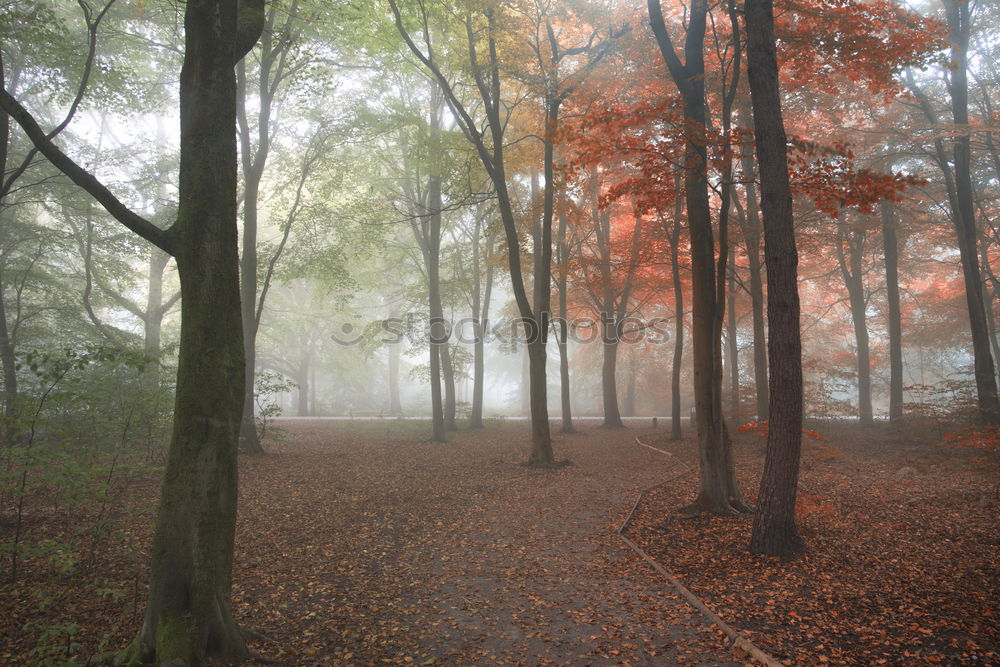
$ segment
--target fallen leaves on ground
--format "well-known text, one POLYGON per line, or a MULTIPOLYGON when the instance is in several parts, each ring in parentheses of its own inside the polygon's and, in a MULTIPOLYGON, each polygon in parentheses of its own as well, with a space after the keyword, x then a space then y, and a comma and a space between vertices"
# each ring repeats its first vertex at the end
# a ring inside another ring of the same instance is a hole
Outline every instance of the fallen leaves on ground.
MULTIPOLYGON (((238 621, 253 632, 252 648, 264 658, 282 665, 586 664, 591 665, 737 664, 743 657, 726 646, 720 634, 633 557, 614 532, 639 492, 662 472, 655 460, 633 443, 633 433, 588 429, 584 435, 557 438, 556 453, 573 464, 547 471, 526 467, 528 434, 525 422, 451 434, 447 444, 426 442, 426 422, 295 422, 285 425, 284 441, 265 456, 241 458, 241 488, 233 603, 238 621)), ((126 587, 137 560, 120 553, 122 542, 104 544, 98 569, 59 575, 39 564, 14 587, 1 587, 0 624, 7 664, 24 664, 41 633, 23 629, 32 614, 49 624, 78 622, 73 656, 81 663, 104 648, 122 648, 140 627, 145 582, 126 587), (126 594, 112 601, 95 596, 90 579, 113 579, 126 594), (59 604, 37 611, 32 590, 59 597, 59 604)), ((146 544, 151 516, 144 514, 131 527, 146 544)), ((155 497, 156 479, 132 485, 131 492, 155 497)))
MULTIPOLYGON (((924 434, 912 434, 883 424, 864 431, 857 426, 819 426, 827 440, 804 444, 798 521, 810 551, 792 562, 748 555, 751 518, 681 517, 673 512, 690 500, 690 484, 671 485, 651 491, 637 513, 631 529, 641 546, 734 626, 741 628, 757 645, 788 664, 1000 664, 1000 623, 997 618, 998 564, 997 512, 994 472, 971 456, 941 446, 924 434)), ((745 437, 736 446, 738 474, 750 496, 756 491, 763 460, 763 442, 745 437)), ((695 461, 692 443, 658 445, 695 461)))

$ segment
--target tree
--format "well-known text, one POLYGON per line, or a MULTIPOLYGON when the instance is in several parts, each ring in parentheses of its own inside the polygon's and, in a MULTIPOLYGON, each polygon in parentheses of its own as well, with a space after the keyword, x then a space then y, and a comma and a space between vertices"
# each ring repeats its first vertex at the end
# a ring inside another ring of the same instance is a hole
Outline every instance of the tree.
POLYGON ((873 421, 870 346, 866 314, 868 300, 865 292, 864 277, 864 254, 867 231, 861 224, 849 225, 847 221, 847 210, 840 209, 837 218, 837 233, 835 248, 839 268, 848 292, 850 309, 854 329, 857 361, 858 413, 860 422, 865 425, 871 425, 873 421))
POLYGON ((787 142, 782 118, 771 0, 747 0, 745 5, 749 83, 751 92, 757 160, 760 172, 768 298, 769 423, 766 456, 750 546, 751 552, 780 556, 794 555, 804 547, 795 523, 795 507, 802 433, 802 380, 797 261, 787 158, 787 142))
POLYGON ((185 49, 180 81, 181 139, 179 202, 176 222, 164 231, 124 206, 104 185, 60 150, 25 108, 4 89, 0 96, 0 105, 20 126, 43 155, 129 229, 176 258, 181 285, 182 317, 174 423, 154 535, 150 592, 142 632, 121 658, 125 663, 201 664, 209 660, 235 663, 248 657, 248 649, 231 613, 231 578, 237 495, 236 455, 243 402, 244 365, 240 312, 236 214, 236 64, 258 40, 264 21, 263 0, 189 0, 184 10, 185 49))
MULTIPOLYGON (((13 425, 17 418, 18 379, 16 365, 17 332, 20 321, 20 298, 16 299, 11 309, 6 303, 6 289, 11 272, 8 267, 7 272, 0 272, 0 364, 3 370, 4 389, 3 406, 3 438, 8 441, 14 434, 13 425), (8 322, 8 318, 12 313, 15 320, 8 322)), ((68 127, 79 109, 93 74, 100 25, 115 2, 110 0, 95 14, 89 4, 81 2, 80 7, 87 33, 87 50, 78 84, 68 110, 61 120, 46 136, 51 141, 68 127)), ((2 219, 9 215, 10 195, 24 184, 18 184, 35 162, 38 152, 35 148, 28 150, 19 163, 11 164, 12 137, 9 116, 5 113, 0 116, 0 219, 9 231, 11 222, 2 219)), ((51 46, 67 38, 62 32, 49 27, 59 24, 49 8, 29 7, 23 12, 14 12, 10 17, 10 25, 28 34, 35 44, 51 46)), ((0 53, 0 88, 17 93, 23 70, 36 63, 15 63, 13 75, 8 81, 7 66, 0 53)), ((8 238, 3 240, 4 248, 0 259, 6 264, 19 242, 8 238)), ((23 292, 30 269, 12 283, 18 296, 23 292)), ((34 266, 40 254, 29 264, 29 269, 34 266)))
POLYGON ((890 368, 889 422, 897 421, 903 417, 903 370, 902 329, 900 306, 900 290, 898 274, 898 266, 899 246, 896 222, 892 203, 884 199, 880 204, 880 213, 882 232, 886 290, 890 368))
POLYGON ((643 237, 643 212, 632 209, 630 229, 626 221, 629 216, 617 207, 600 205, 601 173, 596 169, 591 172, 589 187, 591 205, 589 243, 582 245, 575 263, 579 266, 581 289, 590 311, 600 322, 602 353, 601 389, 604 420, 602 426, 606 428, 623 428, 617 388, 617 368, 620 345, 628 318, 633 315, 636 308, 633 297, 637 289, 637 275, 645 260, 642 246, 650 241, 643 237))
MULTIPOLYGON (((708 114, 705 96, 705 69, 704 46, 708 8, 706 0, 692 1, 684 48, 684 63, 678 56, 664 21, 659 0, 647 0, 650 24, 672 81, 683 99, 685 127, 684 185, 692 273, 692 325, 695 403, 701 473, 699 495, 692 507, 722 513, 744 512, 748 510, 733 471, 730 442, 721 411, 721 333, 724 309, 726 249, 724 221, 720 221, 719 265, 715 261, 715 247, 709 201, 707 140, 708 114)), ((727 174, 724 178, 723 194, 727 197, 730 189, 727 174)), ((721 209, 728 216, 728 199, 721 209)))
MULTIPOLYGON (((246 62, 242 59, 237 66, 237 109, 238 133, 243 181, 243 226, 241 264, 241 295, 242 321, 246 363, 243 417, 240 435, 240 447, 248 453, 260 453, 264 451, 259 440, 255 417, 254 387, 256 370, 256 341, 268 285, 258 294, 258 220, 261 183, 269 157, 275 128, 274 116, 280 103, 279 90, 287 85, 287 80, 307 64, 296 60, 294 52, 301 35, 298 1, 292 0, 282 26, 275 26, 279 3, 272 3, 266 14, 256 69, 250 73, 256 76, 254 90, 249 89, 246 62), (253 126, 247 111, 248 96, 256 92, 257 118, 253 126)), ((273 268, 288 239, 292 224, 285 224, 281 243, 268 264, 273 268)))
POLYGON ((485 340, 489 325, 489 317, 494 281, 494 269, 496 246, 495 232, 486 217, 492 211, 485 201, 475 205, 470 227, 467 223, 460 226, 460 231, 467 241, 471 250, 471 265, 467 266, 460 251, 456 255, 457 273, 465 290, 465 295, 473 318, 473 394, 470 410, 469 427, 473 429, 483 428, 483 410, 485 375, 485 340))
POLYGON ((471 6, 458 13, 459 27, 464 30, 470 71, 478 98, 475 102, 485 116, 485 129, 472 117, 469 107, 460 99, 460 88, 444 74, 430 34, 427 7, 422 2, 416 19, 425 44, 422 49, 414 40, 396 0, 388 0, 397 30, 411 52, 437 83, 463 132, 478 156, 493 186, 505 235, 511 283, 521 322, 524 328, 529 362, 530 402, 532 433, 532 447, 528 463, 535 465, 551 465, 554 461, 548 419, 546 369, 546 337, 549 319, 551 247, 551 217, 539 230, 538 253, 534 258, 533 299, 529 299, 522 265, 519 232, 508 184, 505 135, 511 106, 502 97, 502 79, 497 37, 500 33, 497 10, 490 5, 475 13, 471 6))
POLYGON ((952 57, 949 87, 953 120, 959 133, 953 139, 954 196, 952 215, 957 231, 973 341, 974 369, 981 421, 991 425, 1000 424, 1000 400, 994 363, 991 353, 982 294, 983 290, 977 250, 978 233, 976 228, 971 168, 971 140, 969 124, 968 60, 972 15, 971 3, 960 0, 942 0, 946 13, 952 57))

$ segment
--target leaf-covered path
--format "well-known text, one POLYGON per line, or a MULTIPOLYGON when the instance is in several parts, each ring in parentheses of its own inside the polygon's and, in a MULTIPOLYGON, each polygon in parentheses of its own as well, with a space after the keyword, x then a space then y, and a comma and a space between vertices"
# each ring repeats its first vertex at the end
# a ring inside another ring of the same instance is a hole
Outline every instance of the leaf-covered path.
POLYGON ((523 425, 495 426, 485 431, 454 433, 446 444, 426 443, 423 424, 376 423, 284 422, 285 442, 271 455, 243 460, 235 603, 242 622, 261 631, 255 647, 263 656, 285 664, 725 664, 738 659, 702 619, 623 546, 614 533, 640 488, 665 478, 668 462, 634 444, 635 431, 587 430, 583 435, 559 438, 555 450, 573 464, 547 472, 523 467, 527 444, 523 425))

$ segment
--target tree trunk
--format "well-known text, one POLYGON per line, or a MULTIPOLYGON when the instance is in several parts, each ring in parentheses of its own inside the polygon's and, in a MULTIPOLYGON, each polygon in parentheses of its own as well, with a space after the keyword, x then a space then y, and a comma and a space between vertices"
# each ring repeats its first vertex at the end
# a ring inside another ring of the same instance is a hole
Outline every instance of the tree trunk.
POLYGON ((602 428, 623 428, 624 424, 621 418, 618 401, 616 372, 619 341, 615 319, 612 314, 604 313, 602 317, 602 344, 603 352, 602 375, 602 390, 604 417, 602 428))
POLYGON ((802 382, 796 250, 787 164, 787 142, 782 120, 773 28, 773 10, 771 0, 745 0, 749 80, 752 97, 756 149, 760 168, 768 291, 770 393, 768 438, 764 470, 750 545, 750 552, 788 557, 804 548, 795 523, 795 505, 801 443, 802 413, 802 382))
MULTIPOLYGON (((450 337, 450 332, 445 324, 440 289, 440 247, 443 200, 442 195, 442 178, 435 165, 428 178, 426 207, 423 213, 426 218, 425 249, 425 261, 427 268, 430 321, 430 365, 432 412, 432 441, 444 442, 447 428, 445 409, 442 394, 442 355, 450 337)), ((441 102, 438 87, 432 86, 429 142, 432 161, 436 163, 441 157, 440 126, 441 102)))
POLYGON ((389 412, 391 415, 400 416, 402 413, 402 409, 400 397, 399 375, 400 357, 400 343, 393 343, 389 345, 388 356, 389 412))
POLYGON ((870 346, 866 318, 867 305, 863 280, 864 231, 849 231, 844 220, 844 212, 842 208, 838 215, 837 258, 848 294, 856 345, 859 421, 865 425, 871 425, 873 421, 871 386, 870 346), (844 248, 845 242, 847 247, 846 254, 844 248))
POLYGON ((558 298, 558 315, 559 325, 556 331, 559 356, 560 380, 560 389, 562 433, 571 434, 576 432, 572 419, 572 407, 568 347, 568 284, 570 247, 566 240, 567 230, 567 220, 565 215, 560 215, 556 242, 558 270, 557 284, 558 298))
POLYGON ((17 429, 17 405, 18 389, 17 366, 14 342, 9 332, 6 311, 6 300, 1 279, 0 282, 0 363, 2 363, 4 384, 3 411, 3 424, 2 435, 4 444, 11 444, 16 437, 17 429))
POLYGON ((698 496, 690 509, 730 514, 742 512, 745 505, 733 474, 731 457, 720 407, 721 369, 716 366, 721 361, 720 312, 721 304, 717 301, 715 252, 708 190, 706 134, 708 119, 705 97, 704 43, 708 0, 694 0, 690 7, 690 15, 684 50, 686 62, 682 65, 677 57, 665 26, 658 0, 647 0, 651 23, 658 44, 676 85, 684 100, 684 117, 688 126, 685 139, 684 175, 685 197, 690 245, 692 281, 692 333, 696 421, 699 444, 700 484, 698 496))
POLYGON ((244 355, 241 323, 236 198, 237 185, 235 132, 236 106, 235 62, 246 52, 237 45, 237 1, 189 0, 185 13, 185 57, 180 79, 181 162, 177 221, 167 234, 175 241, 182 296, 182 321, 173 434, 169 450, 153 542, 149 600, 139 641, 123 656, 126 662, 146 661, 161 664, 203 664, 211 660, 224 663, 239 662, 249 657, 245 642, 232 616, 230 599, 237 496, 237 449, 244 395, 244 355))
MULTIPOLYGON (((767 351, 762 272, 762 266, 760 257, 761 227, 756 185, 754 179, 753 146, 746 142, 743 147, 742 164, 746 202, 745 216, 740 218, 742 233, 747 247, 751 304, 753 320, 753 364, 757 420, 763 421, 768 419, 767 409, 769 405, 767 367, 767 351)), ((753 124, 748 108, 745 112, 747 125, 753 124)))
POLYGON ((530 356, 526 343, 522 352, 521 384, 520 391, 521 415, 528 418, 531 414, 531 387, 530 356))
POLYGON ((456 417, 456 390, 455 375, 452 360, 450 344, 446 343, 440 346, 440 350, 442 371, 442 379, 444 386, 444 426, 446 431, 452 431, 457 430, 456 417))
POLYGON ((680 381, 682 367, 684 343, 684 309, 683 286, 680 274, 680 266, 679 249, 681 225, 680 175, 675 176, 675 207, 673 224, 669 234, 671 259, 671 276, 674 299, 674 318, 675 324, 674 345, 671 372, 671 439, 682 440, 680 381))
MULTIPOLYGON (((245 100, 247 93, 242 69, 238 84, 238 117, 240 121, 240 137, 244 187, 243 196, 243 220, 242 253, 240 259, 241 289, 241 318, 245 351, 245 379, 243 413, 240 432, 240 449, 251 454, 260 454, 264 451, 257 432, 255 414, 256 339, 258 324, 256 317, 257 303, 257 280, 258 258, 257 246, 259 189, 263 171, 263 163, 266 158, 259 148, 255 160, 251 146, 246 118, 245 100)), ((263 137, 269 128, 260 127, 259 131, 263 137)), ((262 104, 268 105, 267 95, 262 95, 262 104)))
MULTIPOLYGON (((493 268, 490 264, 487 269, 486 283, 481 302, 476 299, 475 326, 473 388, 473 396, 470 420, 470 428, 477 429, 484 427, 483 416, 483 410, 485 375, 484 368, 485 340, 489 326, 489 319, 493 282, 493 268)), ((491 259, 493 255, 492 239, 486 261, 491 259)), ((478 280, 479 270, 478 263, 475 272, 478 280)))
POLYGON ((971 143, 968 112, 968 54, 971 19, 970 3, 957 0, 943 0, 950 36, 952 65, 950 69, 950 89, 953 120, 958 131, 953 141, 954 175, 957 207, 953 212, 956 226, 973 343, 974 369, 981 421, 988 424, 1000 424, 1000 398, 998 394, 994 363, 991 352, 982 295, 982 283, 976 244, 977 240, 971 173, 971 143))
POLYGON ((739 361, 735 299, 736 288, 735 271, 735 249, 731 247, 730 252, 728 280, 728 287, 727 342, 728 363, 730 372, 730 404, 733 418, 740 422, 740 386, 739 361))
POLYGON ((636 356, 633 352, 629 354, 628 373, 626 383, 626 391, 623 403, 623 417, 632 417, 636 416, 635 400, 636 396, 636 356))
POLYGON ((530 402, 532 431, 532 449, 528 461, 528 465, 551 465, 554 461, 548 419, 546 365, 547 358, 545 342, 536 334, 533 340, 529 339, 527 346, 527 351, 529 359, 530 402))
POLYGON ((150 256, 148 276, 147 304, 143 320, 144 328, 144 352, 150 359, 160 359, 162 322, 166 312, 163 302, 163 273, 170 259, 168 254, 153 246, 150 250, 150 256))
POLYGON ((898 277, 898 243, 896 225, 893 214, 892 204, 886 200, 882 200, 880 207, 884 253, 886 286, 888 313, 888 334, 890 369, 889 422, 897 421, 903 417, 903 377, 900 293, 898 277))
POLYGON ((311 400, 312 383, 310 382, 312 366, 311 362, 312 352, 307 341, 305 341, 300 350, 300 355, 299 366, 296 381, 298 385, 297 400, 297 416, 302 417, 306 417, 311 415, 311 400))

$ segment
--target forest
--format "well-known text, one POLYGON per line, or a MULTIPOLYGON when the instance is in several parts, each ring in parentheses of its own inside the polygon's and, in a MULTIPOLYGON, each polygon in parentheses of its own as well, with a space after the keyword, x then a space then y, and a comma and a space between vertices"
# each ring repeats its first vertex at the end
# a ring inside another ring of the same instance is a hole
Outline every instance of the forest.
POLYGON ((1000 665, 1000 537, 1000 2, 981 0, 0 0, 0 665, 876 665, 1000 665))

